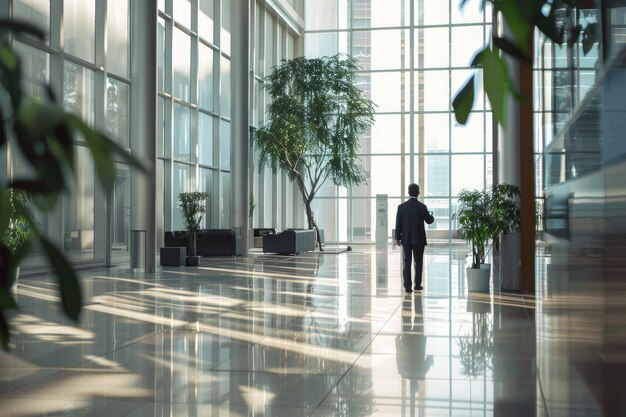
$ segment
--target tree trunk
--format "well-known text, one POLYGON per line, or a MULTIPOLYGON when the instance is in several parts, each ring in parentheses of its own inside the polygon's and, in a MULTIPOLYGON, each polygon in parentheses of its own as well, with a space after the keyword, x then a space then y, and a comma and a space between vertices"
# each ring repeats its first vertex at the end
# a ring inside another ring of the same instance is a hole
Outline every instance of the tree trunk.
POLYGON ((309 200, 305 198, 304 201, 307 219, 309 229, 314 229, 316 232, 316 236, 317 244, 319 248, 320 251, 323 251, 320 234, 319 230, 315 222, 309 200))
POLYGON ((196 234, 197 233, 193 232, 189 234, 188 249, 188 256, 193 257, 197 256, 196 255, 196 234))

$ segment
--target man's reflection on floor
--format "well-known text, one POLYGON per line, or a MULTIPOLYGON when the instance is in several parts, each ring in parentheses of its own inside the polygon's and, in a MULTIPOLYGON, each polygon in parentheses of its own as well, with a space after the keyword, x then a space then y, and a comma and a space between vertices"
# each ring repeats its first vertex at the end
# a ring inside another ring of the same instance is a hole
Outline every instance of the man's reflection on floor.
MULTIPOLYGON (((433 365, 433 355, 426 356, 426 337, 424 331, 423 300, 420 295, 415 294, 411 296, 406 296, 403 302, 402 311, 402 322, 401 333, 397 335, 395 340, 396 348, 396 359, 397 369, 402 378, 402 407, 403 411, 409 406, 411 416, 416 416, 416 398, 427 372, 433 365), (405 403, 408 395, 410 403, 405 403), (409 385, 407 390, 406 384, 407 380, 409 385)), ((422 388, 419 404, 420 409, 424 409, 423 393, 422 388)), ((422 411, 417 415, 423 415, 422 411)))

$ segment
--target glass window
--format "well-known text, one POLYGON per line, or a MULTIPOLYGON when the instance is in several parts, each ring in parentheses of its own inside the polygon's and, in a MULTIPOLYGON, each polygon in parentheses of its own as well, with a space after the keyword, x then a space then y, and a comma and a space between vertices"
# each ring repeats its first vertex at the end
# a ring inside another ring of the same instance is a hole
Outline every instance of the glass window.
POLYGON ((172 55, 174 74, 174 80, 173 92, 174 96, 186 101, 190 101, 190 77, 191 55, 191 37, 178 28, 174 28, 174 33, 173 42, 176 48, 173 48, 172 55))
POLYGON ((407 15, 410 11, 403 9, 408 5, 402 0, 371 0, 370 6, 371 10, 371 21, 370 23, 371 27, 388 27, 403 26, 409 24, 409 19, 407 15))
POLYGON ((454 121, 452 123, 452 152, 481 152, 484 150, 485 134, 485 122, 484 113, 480 112, 472 112, 466 124, 462 126, 454 121))
POLYGON ((220 124, 220 168, 224 170, 230 170, 230 156, 231 150, 230 123, 221 119, 220 124))
POLYGON ((199 163, 206 165, 214 165, 213 152, 213 117, 209 115, 199 112, 199 119, 198 145, 199 149, 199 163))
POLYGON ((87 147, 75 146, 75 170, 76 174, 73 178, 73 182, 69 194, 64 199, 64 206, 62 211, 64 232, 63 250, 69 254, 69 258, 74 261, 94 259, 94 214, 95 192, 95 175, 93 161, 87 147))
POLYGON ((198 32, 199 36, 212 43, 214 42, 214 19, 215 13, 214 0, 199 0, 198 28, 198 32))
POLYGON ((19 56, 21 60, 22 72, 23 76, 22 81, 25 93, 33 96, 42 98, 46 96, 45 85, 48 81, 49 75, 49 62, 50 58, 48 54, 42 51, 14 40, 13 45, 14 50, 19 56))
POLYGON ((452 61, 450 66, 454 67, 469 67, 476 53, 484 47, 483 35, 484 29, 482 25, 480 26, 470 26, 452 27, 451 43, 454 47, 451 57, 452 61))
POLYGON ((449 200, 447 199, 426 198, 422 201, 427 205, 429 211, 432 211, 435 219, 434 223, 427 225, 427 230, 449 230, 450 224, 450 218, 451 216, 450 211, 449 200))
MULTIPOLYGON (((450 78, 449 73, 446 69, 445 71, 423 71, 424 84, 418 87, 423 88, 423 110, 430 111, 435 111, 448 110, 450 107, 451 98, 450 100, 449 86, 450 78)), ((416 105, 419 105, 419 94, 415 95, 417 101, 416 105)))
POLYGON ((191 127, 191 111, 188 107, 174 103, 174 158, 186 161, 190 160, 191 147, 190 145, 191 135, 190 131, 191 127))
POLYGON ((254 71, 256 75, 262 75, 264 70, 262 63, 263 54, 261 48, 262 43, 262 39, 261 14, 261 10, 259 7, 255 7, 254 22, 255 33, 254 34, 254 71))
MULTIPOLYGON (((450 44, 449 33, 448 28, 430 28, 417 31, 423 33, 423 55, 415 54, 415 63, 416 67, 431 68, 446 68, 449 66, 450 44)), ((453 55, 456 54, 456 45, 455 47, 453 55)))
POLYGON ((417 114, 415 117, 415 136, 418 141, 423 137, 423 145, 420 145, 419 142, 414 145, 414 149, 426 152, 449 152, 449 135, 450 117, 449 113, 432 113, 430 114, 417 114))
POLYGON ((69 62, 65 61, 64 69, 63 100, 65 110, 75 114, 92 126, 94 125, 95 81, 93 71, 69 62))
POLYGON ((253 107, 254 105, 253 118, 254 116, 253 125, 259 128, 264 120, 263 95, 262 83, 255 79, 254 82, 254 100, 253 107))
MULTIPOLYGON (((315 222, 319 225, 323 225, 324 233, 324 237, 326 241, 337 241, 338 237, 337 230, 337 225, 339 222, 337 210, 337 199, 319 198, 317 197, 312 201, 311 206, 315 222)), ((307 223, 305 218, 305 227, 308 227, 307 223)))
POLYGON ((231 83, 230 64, 230 60, 225 57, 221 57, 220 73, 221 83, 220 100, 221 98, 220 110, 222 115, 228 117, 230 116, 231 94, 231 83))
POLYGON ((191 29, 191 0, 173 0, 174 19, 186 27, 191 29))
POLYGON ((461 2, 454 2, 453 0, 451 10, 451 23, 482 23, 484 19, 483 18, 482 2, 469 1, 465 2, 464 7, 460 7, 461 2))
POLYGON ((214 94, 213 81, 214 83, 213 77, 214 53, 212 49, 201 43, 199 45, 199 64, 197 70, 198 74, 199 94, 199 106, 208 110, 213 110, 213 98, 214 94))
POLYGON ((426 0, 422 2, 415 2, 414 10, 415 14, 415 21, 416 25, 433 25, 448 24, 450 17, 450 7, 448 1, 430 1, 426 0), (421 4, 422 8, 419 7, 421 4))
POLYGON ((208 197, 206 201, 206 211, 202 223, 205 228, 212 228, 217 225, 214 224, 214 203, 218 189, 219 189, 215 181, 217 177, 215 170, 200 168, 199 186, 199 190, 207 193, 208 197))
POLYGON ((266 11, 265 28, 265 52, 264 56, 265 62, 265 74, 267 75, 271 74, 272 66, 276 63, 275 58, 276 41, 275 32, 275 20, 273 16, 266 11))
MULTIPOLYGON (((220 212, 221 216, 220 223, 220 227, 225 228, 229 228, 233 226, 231 223, 231 178, 229 173, 222 172, 220 175, 222 184, 221 183, 222 196, 220 200, 220 212)), ((243 225, 238 227, 245 226, 243 225)))
POLYGON ((115 168, 115 179, 113 191, 111 195, 111 236, 112 242, 111 253, 113 258, 121 260, 130 256, 129 242, 130 228, 130 214, 131 210, 130 187, 131 180, 130 177, 131 171, 129 166, 121 163, 116 163, 115 168))
POLYGON ((378 112, 396 112, 401 110, 401 72, 385 72, 383 73, 371 73, 371 99, 378 107, 374 108, 378 112))
POLYGON ((173 204, 172 216, 173 222, 173 230, 185 230, 183 218, 181 210, 178 204, 178 197, 180 193, 187 192, 189 191, 190 177, 190 166, 178 163, 174 163, 174 177, 172 182, 173 194, 172 202, 173 204))
POLYGON ((158 91, 165 92, 165 84, 166 76, 165 72, 166 52, 166 33, 165 20, 159 17, 157 24, 157 42, 158 46, 157 57, 157 73, 158 91))
MULTIPOLYGON (((335 31, 331 33, 315 33, 307 34, 305 40, 305 55, 309 58, 317 58, 325 56, 333 56, 339 52, 338 45, 338 35, 335 31)), ((359 60, 359 52, 352 55, 359 60)))
POLYGON ((113 73, 124 77, 128 76, 129 66, 129 0, 109 0, 107 10, 107 35, 108 39, 107 52, 107 70, 113 73))
POLYGON ((157 156, 164 156, 166 147, 164 143, 165 133, 165 101, 163 97, 157 97, 157 126, 156 130, 157 138, 157 156))
POLYGON ((429 197, 432 196, 443 197, 449 195, 450 185, 450 174, 449 170, 450 166, 450 160, 448 155, 437 155, 435 156, 427 155, 423 157, 424 163, 424 183, 422 186, 421 195, 429 197))
POLYGON ((43 30, 46 35, 46 40, 49 36, 50 22, 50 0, 14 0, 13 5, 13 16, 17 19, 27 21, 33 24, 42 30, 43 30))
POLYGON ((367 147, 362 147, 359 152, 377 154, 396 154, 401 152, 401 145, 402 139, 408 137, 408 132, 409 126, 403 126, 404 120, 401 115, 376 115, 374 124, 371 131, 371 149, 369 153, 367 147))
POLYGON ((158 9, 165 12, 165 0, 158 0, 158 9))
POLYGON ((130 98, 130 85, 107 77, 106 106, 106 126, 107 132, 117 143, 126 148, 130 148, 129 104, 130 98))
POLYGON ((90 62, 94 62, 95 52, 95 0, 64 0, 64 19, 63 23, 64 43, 64 48, 65 52, 90 62))
POLYGON ((368 180, 368 184, 359 186, 360 187, 369 187, 368 191, 371 196, 378 194, 390 194, 395 189, 399 189, 400 185, 401 161, 401 156, 372 156, 368 158, 369 160, 371 175, 368 180))
POLYGON ((306 17, 305 22, 307 30, 316 30, 337 29, 337 0, 316 0, 314 1, 305 1, 305 15, 306 17))
POLYGON ((231 49, 231 0, 222 0, 221 17, 222 17, 221 22, 221 33, 220 46, 221 50, 229 54, 231 49))
POLYGON ((451 195, 456 197, 462 189, 483 189, 484 185, 484 156, 482 155, 452 155, 451 166, 452 171, 451 186, 451 195))
POLYGON ((399 69, 403 68, 402 52, 403 39, 408 42, 408 38, 403 30, 379 30, 368 32, 353 32, 352 37, 352 45, 353 55, 359 62, 363 69, 399 69))
POLYGON ((375 212, 373 211, 375 206, 375 200, 370 198, 362 199, 364 198, 352 199, 352 228, 351 232, 353 241, 357 241, 369 242, 374 240, 375 236, 375 212))

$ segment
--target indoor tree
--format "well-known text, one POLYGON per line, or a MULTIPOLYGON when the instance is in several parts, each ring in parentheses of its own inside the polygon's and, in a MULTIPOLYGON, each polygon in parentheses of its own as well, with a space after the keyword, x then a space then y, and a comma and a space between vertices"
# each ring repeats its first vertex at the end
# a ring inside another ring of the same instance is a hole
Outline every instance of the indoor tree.
POLYGON ((282 61, 263 82, 272 100, 267 109, 265 124, 255 131, 255 144, 258 151, 260 167, 269 166, 274 170, 281 169, 287 173, 291 181, 295 182, 300 190, 306 212, 308 227, 316 230, 318 243, 320 234, 312 212, 311 204, 318 191, 329 178, 338 186, 358 185, 365 182, 365 173, 357 156, 360 135, 368 130, 374 121, 374 104, 357 85, 357 72, 360 68, 354 58, 343 54, 330 57, 310 59, 302 57, 282 61))

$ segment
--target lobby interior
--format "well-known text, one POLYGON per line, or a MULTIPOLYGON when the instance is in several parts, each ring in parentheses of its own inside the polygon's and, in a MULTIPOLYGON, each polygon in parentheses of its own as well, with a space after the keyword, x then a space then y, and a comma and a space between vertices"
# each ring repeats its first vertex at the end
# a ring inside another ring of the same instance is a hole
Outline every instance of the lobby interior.
MULTIPOLYGON (((101 0, 1 0, 0 16, 25 19, 46 28, 48 42, 17 36, 11 45, 22 57, 28 93, 41 97, 41 83, 49 83, 63 98, 63 106, 104 131, 131 154, 154 161, 154 172, 139 179, 125 162, 117 160, 114 191, 107 195, 98 182, 88 152, 76 143, 77 181, 53 211, 36 214, 41 227, 79 271, 83 305, 78 324, 61 312, 57 278, 49 271, 42 254, 36 251, 24 261, 16 293, 19 308, 10 318, 13 336, 9 350, 0 351, 0 416, 625 416, 626 306, 626 158, 625 126, 626 51, 623 34, 626 2, 598 0, 581 3, 577 9, 562 8, 560 21, 595 26, 599 38, 590 46, 560 47, 536 34, 533 67, 527 74, 532 81, 532 110, 505 129, 498 129, 482 89, 467 127, 456 124, 449 100, 471 72, 472 54, 489 38, 494 23, 490 7, 471 0, 463 9, 453 0, 333 0, 101 0), (283 256, 256 249, 248 225, 264 228, 306 228, 306 219, 299 191, 284 173, 258 167, 249 129, 262 125, 268 99, 262 81, 283 58, 324 56, 342 52, 357 57, 362 67, 359 84, 377 105, 375 126, 363 138, 359 155, 369 178, 366 184, 352 187, 324 186, 313 205, 317 221, 324 229, 326 250, 283 256), (464 188, 486 189, 496 182, 521 182, 530 180, 537 212, 532 242, 525 241, 521 290, 503 292, 497 254, 489 253, 493 276, 488 293, 468 292, 469 246, 458 236, 457 193, 464 188), (176 195, 197 190, 209 193, 203 229, 232 229, 244 237, 244 257, 202 257, 197 267, 160 267, 158 255, 166 231, 184 229, 176 195), (424 258, 424 291, 405 295, 402 285, 402 252, 391 240, 395 211, 413 180, 423 187, 422 199, 435 214, 424 258), (138 268, 130 247, 132 230, 146 230, 146 251, 138 268), (523 159, 517 149, 523 123, 533 148, 523 159), (379 220, 389 232, 383 243, 375 238, 379 220), (256 209, 249 220, 249 193, 256 198, 256 209), (376 217, 382 200, 384 217, 376 217)), ((17 177, 29 169, 21 156, 10 147, 1 151, 0 179, 17 177)))

